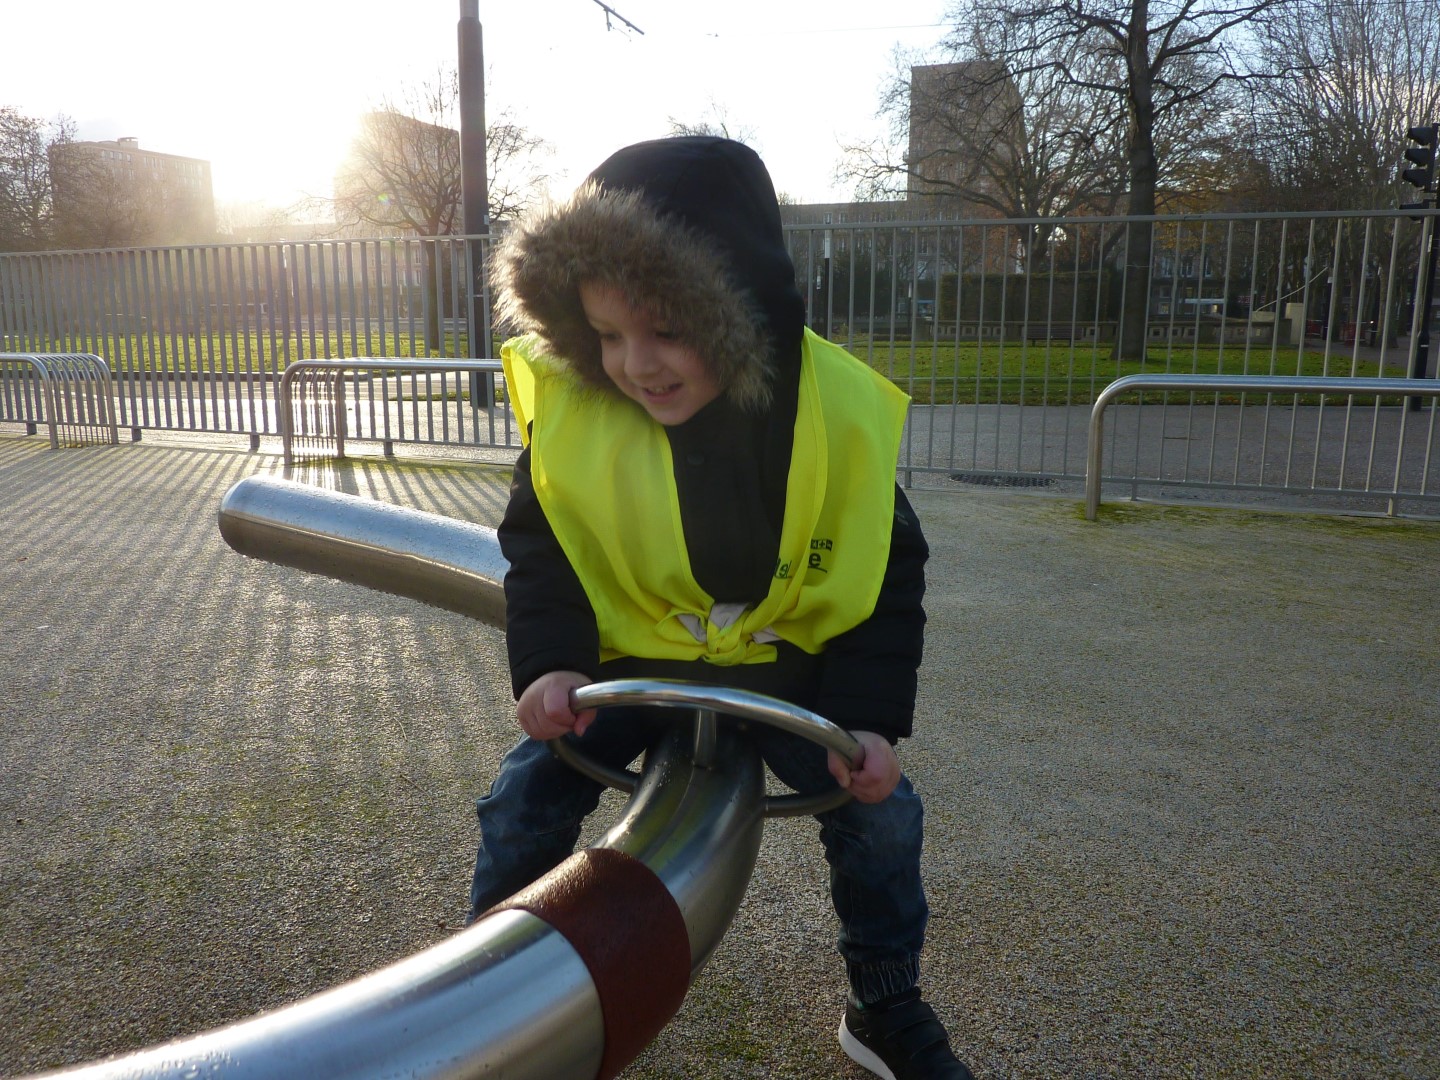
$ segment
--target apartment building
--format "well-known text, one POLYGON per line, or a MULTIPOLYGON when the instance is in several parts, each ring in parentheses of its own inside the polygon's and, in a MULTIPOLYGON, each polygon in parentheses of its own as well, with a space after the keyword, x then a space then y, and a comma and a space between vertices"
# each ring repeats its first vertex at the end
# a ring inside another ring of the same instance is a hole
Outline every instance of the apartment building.
POLYGON ((214 241, 216 222, 210 161, 143 148, 137 138, 127 137, 114 140, 64 143, 50 150, 58 231, 68 246, 99 247, 200 243, 214 241))

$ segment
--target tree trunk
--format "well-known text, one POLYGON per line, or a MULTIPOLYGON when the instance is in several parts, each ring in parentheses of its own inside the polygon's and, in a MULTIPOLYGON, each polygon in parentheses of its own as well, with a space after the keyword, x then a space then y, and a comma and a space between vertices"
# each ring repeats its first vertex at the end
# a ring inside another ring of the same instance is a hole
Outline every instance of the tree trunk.
POLYGON ((441 333, 441 299, 438 278, 438 244, 432 240, 423 240, 420 245, 424 254, 422 296, 424 333, 424 342, 427 352, 440 352, 442 340, 441 333))
MULTIPOLYGON (((1158 168, 1153 138, 1154 120, 1153 80, 1148 49, 1148 0, 1134 0, 1127 38, 1127 62, 1129 69, 1129 83, 1127 154, 1129 177, 1128 216, 1147 217, 1155 214, 1158 168)), ((1124 250, 1122 306, 1118 319, 1113 358, 1119 360, 1143 359, 1146 347, 1152 250, 1153 224, 1148 221, 1127 222, 1124 250)))

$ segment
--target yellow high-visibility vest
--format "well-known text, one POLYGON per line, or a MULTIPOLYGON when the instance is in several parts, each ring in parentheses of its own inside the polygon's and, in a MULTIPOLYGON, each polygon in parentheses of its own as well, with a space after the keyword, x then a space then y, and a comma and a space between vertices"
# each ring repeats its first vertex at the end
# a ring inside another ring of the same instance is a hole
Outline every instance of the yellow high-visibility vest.
POLYGON ((669 443, 663 428, 631 399, 584 386, 531 335, 510 340, 501 351, 511 401, 530 451, 533 486, 553 531, 583 585, 596 615, 603 661, 622 656, 672 660, 704 660, 721 665, 772 661, 777 637, 816 654, 828 640, 864 621, 874 609, 887 563, 894 511, 895 466, 909 398, 902 391, 844 350, 807 331, 803 345, 796 424, 777 563, 767 596, 751 607, 717 603, 694 580, 686 547, 669 443))

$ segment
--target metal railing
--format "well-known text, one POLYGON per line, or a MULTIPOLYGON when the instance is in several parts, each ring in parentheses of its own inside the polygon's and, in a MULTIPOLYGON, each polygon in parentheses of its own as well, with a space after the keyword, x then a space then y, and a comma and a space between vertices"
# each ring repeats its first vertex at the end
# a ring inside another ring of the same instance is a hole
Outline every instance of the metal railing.
POLYGON ((453 423, 457 440, 465 442, 465 409, 420 409, 421 400, 469 400, 472 433, 479 434, 483 415, 489 445, 495 445, 498 425, 507 442, 511 426, 508 413, 497 416, 496 375, 502 370, 499 360, 438 360, 372 359, 354 357, 331 360, 299 360, 288 364, 281 377, 277 402, 285 466, 293 466, 297 440, 343 458, 347 436, 381 441, 384 455, 392 455, 395 441, 439 441, 449 443, 453 423), (347 375, 351 384, 350 398, 346 397, 347 375), (411 409, 404 408, 408 391, 411 409))
MULTIPOLYGON (((1427 452, 1419 462, 1423 472, 1415 491, 1422 494, 1428 489, 1429 449, 1435 442, 1437 422, 1434 408, 1423 414, 1405 405, 1421 397, 1440 398, 1440 380, 1281 376, 1219 376, 1160 374, 1126 376, 1103 389, 1091 410, 1085 483, 1085 515, 1091 522, 1097 517, 1103 483, 1104 413, 1121 395, 1144 391, 1254 394, 1277 394, 1297 400, 1303 394, 1344 396, 1344 404, 1332 407, 1332 415, 1341 414, 1347 427, 1353 422, 1358 430, 1362 421, 1369 420, 1365 460, 1365 492, 1384 495, 1390 500, 1389 512, 1393 514, 1403 493, 1400 480, 1405 466, 1406 428, 1412 424, 1422 431, 1427 452), (1377 458, 1387 444, 1395 449, 1390 489, 1369 485, 1377 467, 1377 458), (1356 410, 1353 403, 1356 397, 1376 398, 1370 409, 1356 410), (1388 396, 1397 402, 1382 413, 1381 399, 1388 396), (1384 419, 1389 419, 1394 430, 1383 439, 1384 419)), ((1269 486, 1289 489, 1293 471, 1309 469, 1308 489, 1315 490, 1322 486, 1321 439, 1315 439, 1309 462, 1295 459, 1294 414, 1291 410, 1291 437, 1284 442, 1283 478, 1269 486)), ((1329 466, 1335 491, 1343 490, 1346 469, 1345 450, 1352 446, 1348 437, 1339 440, 1338 474, 1334 460, 1329 466)), ((1211 440, 1207 464, 1212 478, 1216 467, 1215 440, 1211 440)), ((1166 480, 1162 470, 1147 478, 1159 484, 1166 480)), ((1235 465, 1238 474, 1241 439, 1236 439, 1235 465)), ((1140 479, 1132 475, 1124 479, 1134 488, 1140 479)), ((1260 459, 1261 480, 1266 461, 1263 452, 1260 459)), ((1315 407, 1318 417, 1325 407, 1323 401, 1315 407)), ((1257 480, 1255 489, 1266 486, 1257 480)))
MULTIPOLYGON (((900 469, 905 483, 1079 487, 1084 483, 1089 412, 1103 388, 1129 375, 1170 374, 1434 379, 1436 364, 1422 365, 1422 258, 1437 211, 994 220, 916 219, 908 204, 854 204, 825 223, 789 225, 787 235, 811 329, 843 345, 910 394, 913 401, 900 469), (1132 251, 1142 254, 1149 273, 1126 276, 1132 251)), ((284 370, 295 361, 358 359, 454 360, 498 354, 488 329, 477 333, 484 348, 471 348, 466 326, 488 326, 489 294, 469 295, 466 282, 485 279, 472 258, 488 238, 446 237, 433 239, 345 240, 132 250, 0 255, 0 347, 35 352, 91 352, 111 359, 122 427, 247 435, 254 449, 262 436, 283 435, 278 393, 284 370)), ((475 448, 514 454, 520 437, 504 410, 476 410, 458 376, 430 375, 402 385, 356 372, 346 378, 347 438, 475 448)), ((1290 502, 1383 509, 1396 486, 1407 508, 1436 500, 1438 443, 1419 441, 1411 424, 1400 471, 1387 466, 1314 489, 1267 468, 1258 488, 1290 502)), ((1146 483, 1146 462, 1172 454, 1176 422, 1192 442, 1227 435, 1226 423, 1259 441, 1239 451, 1242 463, 1291 437, 1268 404, 1245 401, 1242 416, 1219 417, 1210 435, 1196 436, 1195 411, 1147 405, 1136 434, 1150 442, 1110 459, 1116 474, 1133 460, 1135 483, 1146 483)), ((1254 497, 1255 480, 1206 468, 1193 475, 1166 473, 1167 485, 1254 497)), ((1371 431, 1332 422, 1322 407, 1323 457, 1355 458, 1371 431)), ((1300 423, 1289 458, 1313 451, 1300 423)), ((1228 452, 1218 444, 1190 447, 1203 460, 1228 452)))
POLYGON ((0 254, 0 349, 41 353, 86 352, 106 357, 115 373, 119 421, 137 437, 145 429, 247 435, 254 449, 262 436, 279 436, 275 392, 285 367, 294 360, 346 357, 451 358, 494 354, 485 329, 478 349, 470 346, 468 326, 489 327, 488 292, 472 292, 471 281, 484 282, 484 238, 440 237, 231 244, 178 247, 0 254))
POLYGON ((59 449, 63 437, 68 446, 100 441, 112 445, 118 444, 118 432, 114 407, 113 383, 109 367, 101 357, 88 354, 60 354, 0 353, 0 419, 23 423, 29 433, 34 434, 39 423, 46 423, 51 449, 59 449))

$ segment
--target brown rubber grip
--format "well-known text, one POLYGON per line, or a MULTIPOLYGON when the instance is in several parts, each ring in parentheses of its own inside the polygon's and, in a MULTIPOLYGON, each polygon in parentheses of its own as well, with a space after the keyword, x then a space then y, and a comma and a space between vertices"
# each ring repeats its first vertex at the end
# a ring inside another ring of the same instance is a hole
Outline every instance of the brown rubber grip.
POLYGON ((590 848, 577 853, 543 877, 491 910, 525 910, 548 924, 568 940, 585 963, 599 996, 606 1041, 597 1080, 612 1080, 648 1045, 681 1006, 690 982, 690 944, 683 917, 672 895, 651 869, 632 856, 607 848, 590 848))

